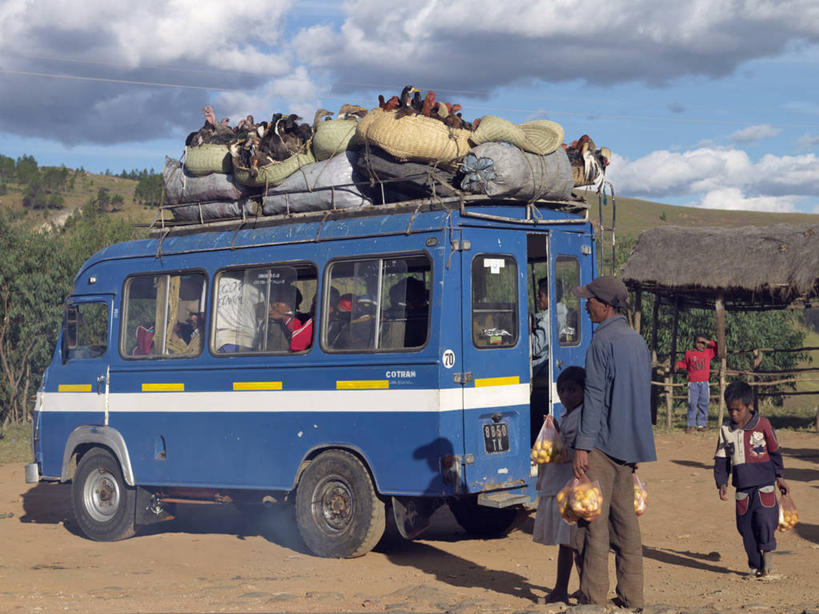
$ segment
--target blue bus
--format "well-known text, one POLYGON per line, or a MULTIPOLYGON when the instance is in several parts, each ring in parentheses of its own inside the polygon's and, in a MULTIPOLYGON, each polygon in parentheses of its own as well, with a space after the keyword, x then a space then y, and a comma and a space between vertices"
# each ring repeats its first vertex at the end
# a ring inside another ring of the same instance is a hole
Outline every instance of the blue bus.
POLYGON ((593 231, 584 202, 518 202, 472 196, 464 198, 436 198, 363 208, 158 227, 148 239, 113 245, 93 255, 80 269, 66 303, 63 326, 36 402, 32 435, 34 462, 26 467, 26 481, 71 481, 72 505, 79 529, 92 540, 115 540, 132 536, 138 526, 172 514, 175 503, 230 502, 240 505, 272 501, 294 504, 297 524, 306 546, 319 557, 355 557, 372 549, 393 519, 404 537, 417 536, 436 508, 447 503, 466 532, 503 534, 521 508, 534 503, 530 446, 545 413, 562 414, 553 385, 562 368, 583 362, 593 328, 570 288, 591 281, 596 269, 593 231), (538 285, 546 281, 549 293, 547 376, 533 377, 530 332, 538 285))

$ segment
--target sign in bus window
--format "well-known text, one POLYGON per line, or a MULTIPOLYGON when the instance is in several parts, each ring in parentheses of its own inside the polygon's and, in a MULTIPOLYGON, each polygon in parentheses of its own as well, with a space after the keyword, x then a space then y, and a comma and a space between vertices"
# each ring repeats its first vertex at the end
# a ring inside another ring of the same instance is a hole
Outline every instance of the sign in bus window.
POLYGON ((559 343, 563 346, 576 345, 580 343, 580 301, 570 290, 579 285, 579 264, 576 257, 564 255, 559 255, 556 260, 555 267, 556 309, 556 317, 559 343))
POLYGON ((412 255, 403 257, 340 261, 332 263, 329 270, 329 285, 326 296, 325 318, 323 324, 323 345, 329 351, 397 351, 422 348, 427 343, 429 323, 429 298, 431 283, 431 265, 426 255, 412 255))
POLYGON ((167 357, 194 357, 201 353, 203 346, 206 286, 204 273, 187 273, 138 275, 127 278, 125 284, 123 306, 123 323, 120 346, 123 356, 136 359, 167 357))
POLYGON ((479 255, 474 258, 472 265, 472 336, 474 345, 479 348, 508 347, 514 346, 518 339, 517 264, 511 256, 497 255, 479 255))
POLYGON ((217 355, 241 352, 270 353, 286 353, 308 350, 312 344, 313 316, 315 309, 317 268, 309 263, 226 270, 217 275, 212 348, 217 355), (310 302, 305 304, 305 297, 310 297, 310 302))

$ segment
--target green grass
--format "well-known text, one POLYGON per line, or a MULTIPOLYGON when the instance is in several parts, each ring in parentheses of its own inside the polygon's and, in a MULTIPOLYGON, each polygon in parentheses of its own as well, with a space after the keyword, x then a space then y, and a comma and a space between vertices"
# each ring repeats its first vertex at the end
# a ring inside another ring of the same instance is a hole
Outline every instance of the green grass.
POLYGON ((28 463, 32 461, 32 456, 30 440, 31 425, 28 423, 20 425, 9 425, 0 432, 2 439, 0 439, 0 464, 24 463, 28 463))
MULTIPOLYGON (((695 207, 678 206, 618 196, 615 200, 616 213, 615 230, 618 240, 628 237, 636 238, 645 230, 661 225, 671 225, 691 227, 712 226, 724 227, 763 226, 779 223, 802 224, 819 224, 819 215, 803 213, 756 212, 751 211, 706 209, 695 207)), ((598 194, 586 191, 579 192, 589 205, 590 219, 594 222, 599 222, 598 194)), ((613 208, 609 196, 608 203, 601 208, 604 224, 607 228, 611 228, 613 208)))

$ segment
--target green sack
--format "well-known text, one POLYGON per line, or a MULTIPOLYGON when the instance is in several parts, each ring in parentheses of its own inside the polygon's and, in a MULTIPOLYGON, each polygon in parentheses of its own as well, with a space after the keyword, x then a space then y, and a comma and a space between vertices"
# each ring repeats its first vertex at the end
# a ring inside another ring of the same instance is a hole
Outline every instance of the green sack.
POLYGON ((289 176, 303 166, 310 164, 316 161, 312 152, 308 149, 308 153, 294 155, 282 161, 275 161, 258 168, 254 177, 249 169, 238 165, 235 160, 233 164, 234 170, 234 179, 243 185, 254 187, 270 187, 279 185, 289 176))
POLYGON ((185 168, 189 173, 197 176, 201 176, 216 173, 229 174, 232 169, 232 163, 228 145, 208 144, 195 147, 185 147, 184 161, 185 168))
POLYGON ((344 151, 350 146, 356 134, 356 130, 358 125, 358 121, 354 119, 344 119, 340 120, 332 120, 320 122, 315 130, 312 141, 312 151, 315 157, 316 161, 322 161, 330 158, 335 155, 344 151))

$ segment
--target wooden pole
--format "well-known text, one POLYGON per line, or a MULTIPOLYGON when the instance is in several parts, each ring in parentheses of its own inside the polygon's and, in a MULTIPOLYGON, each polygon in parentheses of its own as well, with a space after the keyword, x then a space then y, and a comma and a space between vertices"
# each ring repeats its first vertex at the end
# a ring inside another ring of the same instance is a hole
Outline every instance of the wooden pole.
POLYGON ((717 428, 721 426, 724 418, 725 410, 725 406, 724 393, 726 385, 727 353, 725 328, 726 324, 725 317, 725 303, 724 292, 720 291, 716 299, 715 303, 717 334, 718 352, 720 359, 719 381, 720 385, 719 392, 719 408, 717 428))
POLYGON ((634 329, 638 334, 641 333, 642 307, 642 289, 638 287, 635 292, 634 307, 634 329))
MULTIPOLYGON (((657 378, 659 379, 660 366, 657 366, 657 345, 658 343, 657 334, 660 300, 659 295, 654 294, 654 299, 652 319, 652 326, 651 343, 653 372, 658 373, 657 378)), ((651 389, 651 406, 652 424, 657 425, 659 392, 659 387, 652 384, 651 389)))
MULTIPOLYGON (((757 382, 761 379, 756 374, 760 366, 764 356, 764 351, 760 349, 753 349, 753 360, 752 369, 754 373, 751 377, 752 382, 757 382)), ((757 414, 759 411, 758 399, 757 390, 758 390, 757 386, 753 386, 754 396, 754 410, 757 414)))
POLYGON ((670 355, 669 370, 666 379, 666 426, 670 428, 672 424, 673 402, 673 389, 672 385, 674 367, 676 360, 676 351, 678 331, 679 309, 679 297, 675 295, 672 328, 672 334, 670 355))

